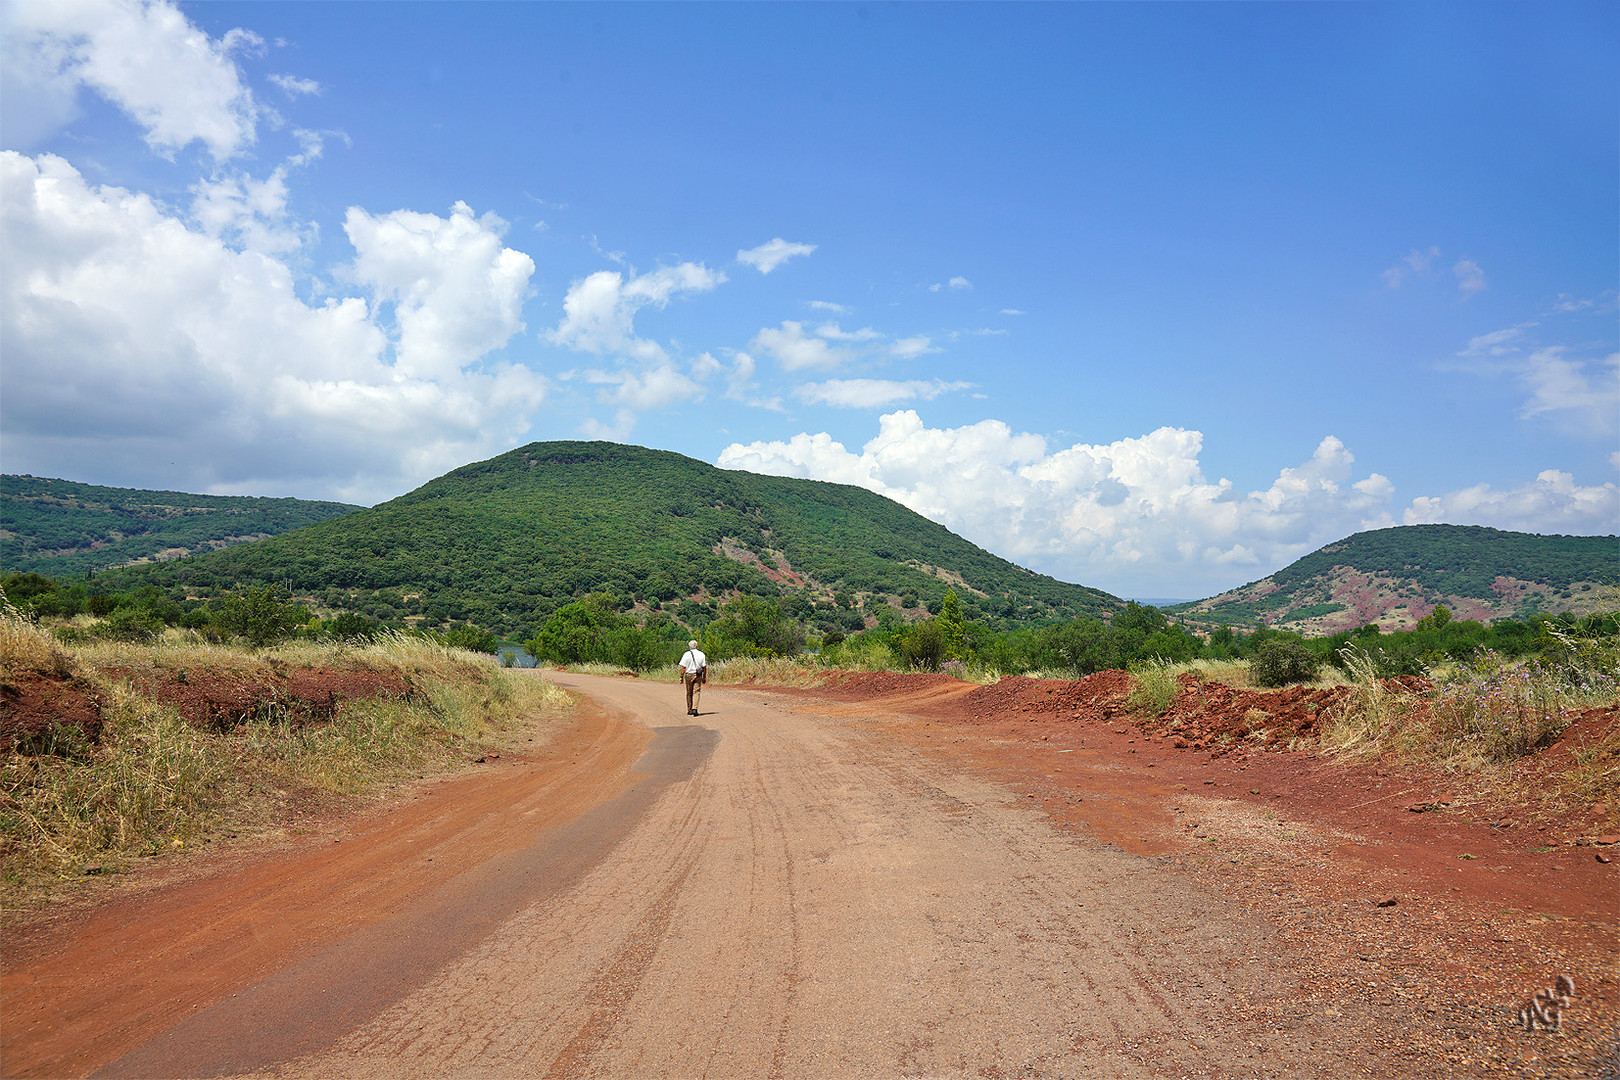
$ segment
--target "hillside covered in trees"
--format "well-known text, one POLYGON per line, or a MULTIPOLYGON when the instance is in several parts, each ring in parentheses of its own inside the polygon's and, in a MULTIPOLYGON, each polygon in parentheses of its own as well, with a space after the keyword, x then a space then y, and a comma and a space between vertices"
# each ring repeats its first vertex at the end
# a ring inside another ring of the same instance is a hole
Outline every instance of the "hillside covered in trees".
POLYGON ((286 532, 361 509, 349 504, 295 499, 201 495, 95 486, 59 479, 0 475, 0 571, 40 573, 52 577, 71 577, 132 563, 197 554, 286 532))
POLYGON ((1359 533, 1311 553, 1262 580, 1209 599, 1171 609, 1177 616, 1234 626, 1260 623, 1308 634, 1331 634, 1375 623, 1387 630, 1411 628, 1438 606, 1447 607, 1458 619, 1482 621, 1511 617, 1524 620, 1540 613, 1588 614, 1620 608, 1620 539, 1615 536, 1573 536, 1527 534, 1474 526, 1412 525, 1359 533))
POLYGON ((662 611, 689 624, 710 618, 733 591, 771 599, 789 615, 828 629, 856 630, 880 616, 904 619, 938 609, 947 591, 956 590, 967 616, 992 626, 1106 615, 1121 605, 1106 593, 1033 573, 999 558, 887 498, 854 486, 726 471, 678 454, 606 442, 539 442, 456 470, 389 502, 252 544, 158 565, 128 568, 104 576, 109 590, 151 585, 199 596, 251 585, 276 585, 321 607, 431 626, 468 621, 510 637, 531 632, 560 607, 590 593, 611 595, 623 610, 662 611))

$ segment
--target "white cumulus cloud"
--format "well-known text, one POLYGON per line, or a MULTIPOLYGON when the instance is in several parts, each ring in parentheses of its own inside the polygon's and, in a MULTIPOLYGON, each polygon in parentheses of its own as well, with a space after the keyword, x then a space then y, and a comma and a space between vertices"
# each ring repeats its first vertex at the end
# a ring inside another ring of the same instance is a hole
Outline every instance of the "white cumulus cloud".
POLYGON ((1416 249, 1410 252, 1395 266, 1383 271, 1382 277, 1389 288, 1399 288, 1411 276, 1429 276, 1433 262, 1441 256, 1439 247, 1432 246, 1426 250, 1416 249))
POLYGON ((1485 483, 1442 495, 1415 498, 1402 517, 1407 524, 1438 523, 1480 525, 1509 530, 1544 533, 1593 534, 1613 533, 1620 518, 1620 488, 1613 482, 1585 486, 1577 484, 1571 474, 1551 469, 1540 472, 1534 481, 1509 489, 1496 489, 1485 483))
POLYGON ((754 267, 762 274, 768 274, 794 256, 808 256, 817 249, 817 245, 811 244, 790 242, 778 237, 752 249, 742 249, 737 252, 738 261, 754 267))
POLYGON ((890 353, 898 359, 913 359, 926 354, 942 351, 931 344, 931 339, 924 334, 897 340, 890 345, 890 353))
POLYGON ((850 359, 852 354, 848 350, 830 345, 823 336, 806 333, 804 325, 796 321, 784 320, 779 328, 763 328, 756 335, 750 347, 774 358, 783 369, 793 371, 808 368, 834 368, 850 359))
POLYGON ((647 306, 663 307, 678 294, 710 291, 727 280, 723 272, 710 270, 701 264, 688 262, 627 279, 619 271, 597 271, 571 285, 564 301, 564 316, 558 327, 544 336, 551 342, 580 351, 603 355, 614 355, 649 362, 664 362, 669 356, 659 343, 634 336, 633 324, 637 312, 647 306))
POLYGON ((0 375, 0 430, 8 469, 148 485, 155 470, 185 490, 304 494, 368 501, 512 445, 546 395, 546 382, 523 366, 474 362, 520 325, 510 301, 528 279, 527 257, 504 251, 493 238, 494 221, 457 210, 450 218, 355 215, 363 278, 396 305, 392 324, 358 296, 311 305, 299 298, 290 268, 268 253, 236 248, 168 213, 145 194, 91 185, 62 158, 0 152, 0 211, 9 268, 0 281, 0 323, 7 349, 0 375))
POLYGON ((1458 282, 1459 290, 1465 295, 1470 295, 1483 291, 1488 287, 1483 269, 1472 259, 1460 259, 1453 267, 1453 272, 1458 282))
POLYGON ((23 145, 48 133, 50 128, 23 115, 36 110, 50 123, 61 124, 75 116, 74 96, 80 87, 88 88, 119 108, 142 128, 147 144, 167 156, 201 141, 217 161, 237 155, 254 143, 259 108, 231 56, 232 51, 263 48, 258 36, 237 29, 218 40, 194 26, 174 4, 157 0, 48 0, 4 5, 5 96, 12 101, 4 114, 9 134, 22 126, 23 145))
POLYGON ((1620 352, 1593 355, 1589 346, 1578 347, 1562 344, 1542 345, 1536 339, 1537 322, 1527 322, 1476 336, 1457 355, 1459 369, 1479 376, 1512 378, 1527 394, 1518 411, 1522 418, 1546 417, 1560 421, 1560 434, 1612 439, 1620 426, 1620 352))
POLYGON ((587 376, 589 381, 606 386, 602 399, 637 413, 668 407, 698 398, 702 395, 702 386, 691 377, 679 371, 673 365, 665 363, 645 372, 616 371, 612 372, 592 371, 587 376))
POLYGON ((1229 481, 1205 478, 1199 460, 1203 439, 1200 432, 1170 427, 1103 445, 1077 444, 1053 451, 1040 435, 1016 432, 997 419, 953 429, 928 428, 915 411, 905 410, 882 416, 877 435, 855 452, 823 433, 726 447, 717 461, 723 467, 857 484, 895 499, 984 547, 1059 577, 1128 594, 1211 594, 1260 576, 1332 540, 1362 529, 1394 524, 1386 511, 1394 488, 1377 473, 1353 480, 1353 456, 1335 437, 1325 437, 1307 462, 1281 470, 1267 489, 1238 492, 1229 481))
POLYGON ((323 93, 323 88, 317 81, 286 74, 273 74, 267 77, 270 82, 278 87, 289 97, 295 97, 309 95, 319 95, 323 93))
POLYGON ((1566 348, 1555 346, 1537 350, 1526 359, 1521 377, 1531 394, 1522 407, 1522 414, 1528 417, 1548 413, 1562 413, 1570 416, 1588 430, 1603 436, 1614 436, 1620 415, 1620 352, 1590 362, 1570 355, 1566 348))
POLYGON ((397 367, 403 374, 434 379, 458 372, 524 329, 520 313, 535 266, 529 256, 501 244, 507 224, 491 212, 477 218, 465 202, 457 202, 448 217, 403 210, 375 216, 356 206, 348 209, 344 228, 357 253, 350 272, 356 281, 370 288, 378 301, 394 303, 398 328, 397 367))
MULTIPOLYGON (((1356 477, 1354 456, 1337 437, 1324 436, 1307 460, 1281 469, 1266 487, 1243 492, 1227 480, 1206 478, 1200 461, 1204 438, 1199 431, 1168 427, 1105 444, 1078 443, 1053 450, 1040 435, 1017 432, 997 419, 957 428, 929 428, 912 409, 882 415, 876 436, 854 451, 824 433, 727 446, 718 457, 720 467, 859 485, 894 499, 990 550, 1065 580, 1097 586, 1122 595, 1208 596, 1262 577, 1321 546, 1359 531, 1393 525, 1394 484, 1378 472, 1356 477)), ((1583 487, 1566 472, 1545 470, 1530 484, 1502 491, 1485 485, 1413 500, 1401 516, 1405 523, 1477 524, 1530 532, 1607 533, 1620 518, 1620 492, 1612 481, 1583 487)))
POLYGON ((793 391, 794 396, 808 403, 847 408, 879 408, 910 400, 932 400, 943 394, 972 388, 972 383, 935 380, 910 380, 902 381, 858 378, 802 384, 793 391))

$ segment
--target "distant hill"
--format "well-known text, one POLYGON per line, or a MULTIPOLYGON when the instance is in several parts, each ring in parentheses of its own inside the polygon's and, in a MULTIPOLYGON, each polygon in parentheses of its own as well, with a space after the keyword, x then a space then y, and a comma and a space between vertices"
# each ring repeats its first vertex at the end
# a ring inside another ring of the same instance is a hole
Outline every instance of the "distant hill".
POLYGON ((31 571, 54 577, 70 577, 133 563, 174 558, 215 550, 234 544, 266 538, 361 509, 349 504, 292 499, 202 495, 93 486, 59 479, 0 475, 0 570, 7 572, 31 571))
POLYGON ((1199 621, 1233 624, 1263 623, 1309 635, 1330 634, 1376 622, 1385 631, 1409 628, 1437 605, 1445 605, 1456 618, 1488 622, 1498 618, 1569 612, 1579 614, 1620 609, 1620 537, 1539 535, 1472 526, 1414 525, 1359 533, 1313 552, 1264 579, 1220 595, 1172 609, 1177 615, 1199 621))
POLYGON ((675 453, 602 442, 544 442, 454 470, 397 499, 266 540, 172 563, 115 572, 122 587, 145 582, 180 586, 194 594, 241 584, 280 583, 322 606, 433 624, 463 619, 506 635, 531 632, 556 608, 594 590, 615 593, 623 605, 667 612, 685 623, 706 618, 733 589, 777 599, 791 613, 827 626, 858 627, 886 608, 898 618, 915 617, 954 587, 968 616, 1000 627, 1031 620, 1108 614, 1122 605, 1117 597, 1018 568, 889 499, 855 486, 727 471, 675 453))

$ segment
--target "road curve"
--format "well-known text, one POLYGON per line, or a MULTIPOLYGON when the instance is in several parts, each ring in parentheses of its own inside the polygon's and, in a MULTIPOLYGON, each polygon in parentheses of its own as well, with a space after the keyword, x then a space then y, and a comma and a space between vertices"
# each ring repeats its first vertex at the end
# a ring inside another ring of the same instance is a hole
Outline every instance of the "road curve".
POLYGON ((104 1065, 102 1076, 492 1077, 824 1077, 885 1076, 1219 1077, 1355 1075, 1367 1057, 1364 1039, 1341 1023, 1291 1007, 1290 959, 1262 923, 1159 863, 1055 831, 1038 811, 1004 787, 944 767, 882 735, 881 722, 770 693, 711 686, 695 719, 683 715, 679 689, 665 683, 546 674, 654 732, 634 772, 593 809, 424 892, 391 916, 334 939, 104 1065))

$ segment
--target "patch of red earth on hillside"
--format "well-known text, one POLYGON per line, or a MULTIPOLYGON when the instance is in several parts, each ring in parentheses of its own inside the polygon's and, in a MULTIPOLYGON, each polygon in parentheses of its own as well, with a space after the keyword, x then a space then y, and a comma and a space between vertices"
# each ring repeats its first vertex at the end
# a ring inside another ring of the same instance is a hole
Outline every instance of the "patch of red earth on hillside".
POLYGON ((1386 616, 1385 605, 1388 601, 1390 584, 1387 578, 1381 579, 1364 572, 1336 566, 1331 587, 1331 597, 1333 601, 1347 605, 1349 613, 1341 612, 1325 617, 1322 621, 1335 627, 1331 632, 1337 632, 1342 629, 1352 629, 1378 621, 1386 616))
POLYGON ((1504 605, 1516 606, 1521 603, 1531 590, 1531 584, 1507 576, 1499 575, 1493 580, 1492 589, 1504 605))
POLYGON ((787 584, 797 588, 807 588, 807 583, 802 577, 792 570, 785 556, 773 552, 773 560, 778 566, 772 566, 755 553, 728 540, 724 540, 712 548, 713 553, 758 570, 777 584, 787 584))
MULTIPOLYGON (((1044 809, 1055 825, 1148 858, 1171 861, 1225 889, 1314 958, 1310 976, 1326 995, 1408 1004, 1413 1021, 1405 1031, 1367 1034, 1399 1040, 1425 1061, 1449 1062, 1459 1076, 1608 1076, 1606 1058, 1620 1042, 1620 968, 1614 952, 1620 909, 1620 792, 1594 803, 1563 806, 1513 802, 1511 786, 1377 761, 1334 760, 1308 738, 1338 695, 1318 690, 1253 691, 1184 681, 1174 706, 1160 717, 1133 718, 1122 709, 1134 680, 1123 672, 1106 672, 1078 681, 1007 678, 992 686, 943 685, 944 676, 857 674, 836 675, 826 688, 792 692, 826 700, 818 709, 875 725, 933 755, 999 779, 1044 809), (1580 996, 1558 1037, 1515 1029, 1512 1019, 1524 999, 1564 971, 1575 977, 1580 996), (1175 722, 1234 742, 1201 749, 1168 725, 1175 722), (1255 740, 1242 737, 1257 730, 1296 738, 1255 740)), ((1562 771, 1597 747, 1615 748, 1620 706, 1584 712, 1555 744, 1513 768, 1519 780, 1562 771)), ((1391 690, 1421 694, 1417 680, 1391 690)))

